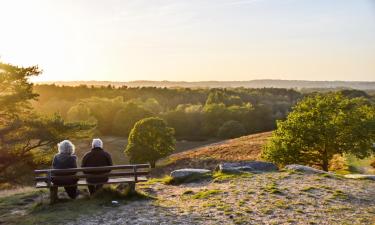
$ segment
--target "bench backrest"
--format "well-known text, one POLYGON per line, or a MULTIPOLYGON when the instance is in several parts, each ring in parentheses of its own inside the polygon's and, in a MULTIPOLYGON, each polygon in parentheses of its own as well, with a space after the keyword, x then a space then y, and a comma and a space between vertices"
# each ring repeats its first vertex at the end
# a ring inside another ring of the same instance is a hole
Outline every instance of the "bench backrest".
POLYGON ((34 172, 36 175, 35 180, 38 182, 45 182, 49 186, 51 185, 52 179, 57 177, 60 178, 72 178, 77 179, 86 178, 121 177, 134 177, 134 181, 137 182, 137 176, 147 176, 150 171, 150 164, 135 164, 133 165, 122 165, 110 166, 92 167, 88 167, 65 169, 49 169, 35 170, 34 172), (100 174, 86 174, 92 172, 99 172, 102 171, 104 172, 100 174), (73 175, 66 175, 67 173, 69 174, 73 173, 73 175))

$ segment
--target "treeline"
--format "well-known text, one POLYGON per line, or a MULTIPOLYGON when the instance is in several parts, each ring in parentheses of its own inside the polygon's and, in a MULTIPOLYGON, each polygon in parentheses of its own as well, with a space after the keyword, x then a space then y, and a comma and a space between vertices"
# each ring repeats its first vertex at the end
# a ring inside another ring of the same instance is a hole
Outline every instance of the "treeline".
POLYGON ((292 106, 303 97, 301 93, 291 89, 268 88, 256 89, 239 88, 229 89, 213 89, 167 88, 144 87, 136 88, 122 87, 116 88, 112 86, 98 87, 80 86, 76 87, 48 85, 36 85, 35 90, 39 95, 38 101, 32 103, 36 110, 43 114, 51 114, 58 113, 65 119, 69 121, 88 121, 97 123, 97 132, 102 135, 113 135, 127 137, 134 124, 141 119, 152 116, 158 116, 167 121, 168 125, 175 129, 176 138, 188 140, 199 140, 217 137, 222 138, 230 138, 253 133, 271 130, 275 128, 275 121, 286 117, 292 106))

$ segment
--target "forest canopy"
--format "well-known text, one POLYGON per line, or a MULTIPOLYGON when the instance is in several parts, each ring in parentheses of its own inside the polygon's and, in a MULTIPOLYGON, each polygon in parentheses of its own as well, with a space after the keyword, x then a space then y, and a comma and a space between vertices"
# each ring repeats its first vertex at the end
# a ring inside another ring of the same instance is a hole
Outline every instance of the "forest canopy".
POLYGON ((70 122, 80 121, 97 122, 96 134, 122 136, 127 137, 136 122, 147 117, 156 116, 165 120, 169 126, 175 129, 177 139, 198 140, 221 137, 219 130, 224 124, 234 120, 242 124, 244 132, 237 132, 238 135, 242 135, 271 130, 275 128, 275 121, 286 117, 292 106, 303 96, 300 92, 290 89, 269 88, 255 89, 238 88, 228 89, 206 89, 141 87, 137 88, 105 86, 97 87, 84 85, 75 87, 48 85, 38 85, 34 88, 39 95, 39 101, 32 103, 39 113, 52 114, 57 113, 70 122))

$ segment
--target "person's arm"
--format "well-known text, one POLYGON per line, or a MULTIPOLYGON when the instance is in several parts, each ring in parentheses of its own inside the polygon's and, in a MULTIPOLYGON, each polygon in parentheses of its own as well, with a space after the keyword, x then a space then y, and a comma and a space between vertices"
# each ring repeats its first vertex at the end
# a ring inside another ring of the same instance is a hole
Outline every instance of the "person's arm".
POLYGON ((72 167, 70 168, 77 168, 77 158, 74 154, 73 158, 72 167))
POLYGON ((113 165, 113 162, 110 154, 108 153, 107 152, 107 157, 108 165, 111 166, 113 165))
POLYGON ((56 155, 55 155, 52 162, 52 167, 55 168, 56 168, 56 155))
POLYGON ((81 167, 86 167, 87 165, 86 166, 87 162, 87 154, 85 154, 83 158, 81 163, 81 167))

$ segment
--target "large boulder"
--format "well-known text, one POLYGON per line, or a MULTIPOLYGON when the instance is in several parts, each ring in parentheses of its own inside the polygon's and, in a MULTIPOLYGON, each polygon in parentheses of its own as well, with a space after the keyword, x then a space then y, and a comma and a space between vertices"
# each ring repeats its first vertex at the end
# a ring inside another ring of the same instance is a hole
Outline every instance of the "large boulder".
POLYGON ((345 178, 356 179, 364 179, 375 180, 375 175, 371 175, 359 174, 348 174, 344 175, 345 178))
POLYGON ((277 171, 278 167, 274 164, 269 162, 257 161, 249 161, 245 162, 238 162, 226 163, 222 163, 217 166, 215 170, 218 171, 226 173, 230 173, 249 172, 268 172, 277 171))
POLYGON ((183 180, 194 177, 195 178, 202 177, 206 176, 211 173, 211 171, 206 169, 198 169, 187 168, 183 169, 180 169, 172 171, 170 175, 174 180, 183 180))
POLYGON ((292 164, 284 167, 284 169, 288 169, 287 170, 300 172, 308 174, 325 174, 332 175, 334 174, 321 170, 317 169, 307 166, 296 164, 292 164))

